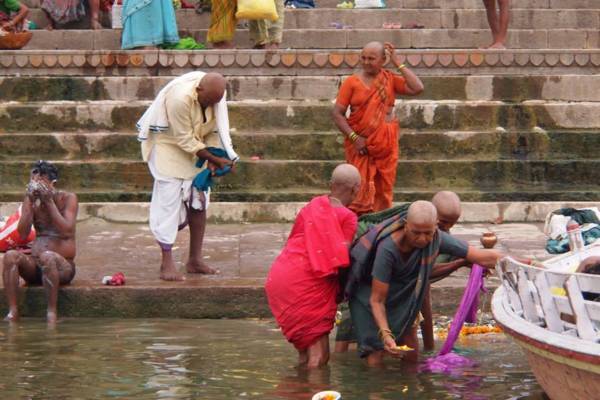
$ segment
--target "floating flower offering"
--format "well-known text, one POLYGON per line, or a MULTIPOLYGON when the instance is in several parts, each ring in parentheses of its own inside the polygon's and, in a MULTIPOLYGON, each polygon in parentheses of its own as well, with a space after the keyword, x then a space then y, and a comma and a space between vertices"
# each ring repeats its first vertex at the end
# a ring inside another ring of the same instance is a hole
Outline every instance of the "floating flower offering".
MULTIPOLYGON (((472 326, 463 326, 460 332, 460 336, 466 336, 476 334, 499 333, 503 332, 499 326, 491 325, 474 325, 472 326)), ((438 337, 442 338, 446 337, 450 328, 450 324, 447 328, 440 329, 437 333, 438 337)))

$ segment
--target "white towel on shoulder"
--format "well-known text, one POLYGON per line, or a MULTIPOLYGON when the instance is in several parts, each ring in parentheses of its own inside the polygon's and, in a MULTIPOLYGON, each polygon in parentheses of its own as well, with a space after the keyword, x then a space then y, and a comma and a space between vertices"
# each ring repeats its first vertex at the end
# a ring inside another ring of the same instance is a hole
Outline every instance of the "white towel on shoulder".
MULTIPOLYGON (((138 132, 138 140, 143 141, 148 139, 149 135, 168 131, 169 125, 165 102, 167 94, 172 87, 181 83, 190 83, 197 82, 206 74, 201 71, 194 71, 183 75, 174 79, 161 89, 155 99, 139 120, 136 125, 138 132)), ((229 125, 227 105, 226 101, 227 93, 225 92, 223 98, 214 107, 217 129, 221 147, 227 152, 228 156, 231 160, 237 161, 239 157, 233 148, 229 130, 229 125)))

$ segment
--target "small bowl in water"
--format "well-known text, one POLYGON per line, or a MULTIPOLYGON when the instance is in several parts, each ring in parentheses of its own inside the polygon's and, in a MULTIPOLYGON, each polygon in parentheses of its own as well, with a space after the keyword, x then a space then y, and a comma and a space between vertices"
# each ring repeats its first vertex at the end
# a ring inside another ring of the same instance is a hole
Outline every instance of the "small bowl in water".
POLYGON ((336 391, 332 391, 328 390, 329 391, 323 391, 316 394, 312 397, 312 400, 341 400, 341 395, 340 393, 336 391))

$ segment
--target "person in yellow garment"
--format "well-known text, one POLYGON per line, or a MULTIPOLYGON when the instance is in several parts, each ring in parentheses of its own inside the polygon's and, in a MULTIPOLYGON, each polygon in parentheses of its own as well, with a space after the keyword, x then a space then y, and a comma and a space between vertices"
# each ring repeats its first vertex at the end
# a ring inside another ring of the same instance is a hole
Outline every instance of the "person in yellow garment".
MULTIPOLYGON (((233 41, 237 23, 238 22, 235 16, 237 1, 235 0, 212 1, 211 21, 207 36, 207 41, 213 44, 213 48, 234 48, 233 41)), ((279 17, 277 21, 257 20, 253 20, 249 22, 249 33, 255 49, 277 49, 281 44, 283 39, 284 15, 285 11, 284 0, 275 0, 276 10, 279 17)))

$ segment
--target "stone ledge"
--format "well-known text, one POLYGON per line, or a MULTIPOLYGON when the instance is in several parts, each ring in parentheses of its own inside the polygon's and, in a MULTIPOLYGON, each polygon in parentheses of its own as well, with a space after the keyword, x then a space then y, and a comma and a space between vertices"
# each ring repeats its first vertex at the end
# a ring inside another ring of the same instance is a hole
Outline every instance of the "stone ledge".
MULTIPOLYGON (((77 285, 60 289, 58 303, 59 317, 67 317, 146 318, 264 318, 271 317, 263 287, 263 283, 259 282, 253 286, 187 287, 177 284, 142 287, 123 286, 125 287, 89 286, 77 285)), ((464 288, 460 286, 433 286, 432 291, 432 305, 436 314, 452 316, 460 302, 464 288)), ((22 317, 44 317, 46 308, 45 292, 40 286, 20 290, 20 309, 22 317)), ((7 311, 4 289, 0 289, 0 314, 5 315, 7 311)), ((485 311, 490 309, 490 295, 483 297, 482 307, 485 311)), ((492 291, 497 286, 491 286, 492 291)))
MULTIPOLYGON (((466 76, 421 76, 426 90, 414 99, 429 100, 495 100, 512 101, 537 100, 600 101, 600 75, 571 75, 501 76, 486 75, 466 76)), ((174 76, 85 76, 52 76, 48 77, 36 76, 0 76, 0 101, 73 101, 124 100, 129 101, 152 100, 161 88, 174 78, 174 76)), ((325 70, 322 76, 271 75, 267 76, 227 76, 227 88, 228 100, 236 101, 253 100, 291 100, 295 99, 316 100, 333 100, 344 78, 338 75, 326 76, 330 70, 325 70)))
MULTIPOLYGON (((289 75, 349 75, 359 66, 359 50, 280 50, 276 51, 244 50, 169 51, 161 50, 140 51, 102 50, 36 50, 0 51, 0 75, 116 75, 120 76, 135 75, 151 76, 160 75, 176 75, 198 69, 210 69, 215 68, 227 75, 289 75)), ((578 50, 471 50, 441 49, 437 50, 403 50, 400 59, 424 75, 506 74, 535 74, 593 72, 600 66, 600 49, 578 50)))
MULTIPOLYGON (((557 209, 565 207, 583 208, 600 206, 598 202, 463 202, 463 214, 459 222, 464 223, 487 223, 491 221, 516 222, 544 222, 547 214, 557 209)), ((228 202, 212 202, 208 217, 214 222, 225 223, 272 223, 293 222, 298 212, 305 204, 304 202, 258 202, 254 203, 228 202)), ((92 218, 98 218, 111 223, 148 223, 149 203, 80 203, 78 218, 81 222, 92 218)), ((16 210, 19 203, 6 202, 0 204, 0 215, 9 215, 16 210)))
MULTIPOLYGON (((333 29, 329 27, 324 29, 289 29, 283 37, 282 48, 301 49, 329 49, 333 50, 360 49, 369 41, 392 42, 398 50, 406 49, 451 48, 478 49, 489 45, 491 38, 490 29, 402 29, 398 30, 388 29, 333 29)), ((507 46, 511 49, 593 49, 599 47, 599 29, 556 29, 510 29, 507 36, 507 46)), ((108 29, 102 30, 56 30, 48 32, 35 31, 31 40, 24 49, 30 50, 57 49, 74 49, 119 50, 121 46, 120 31, 108 29)), ((183 37, 192 37, 198 42, 206 42, 207 29, 180 29, 179 34, 183 37)), ((250 40, 248 30, 239 29, 233 37, 236 44, 247 49, 252 48, 253 44, 250 40)))

